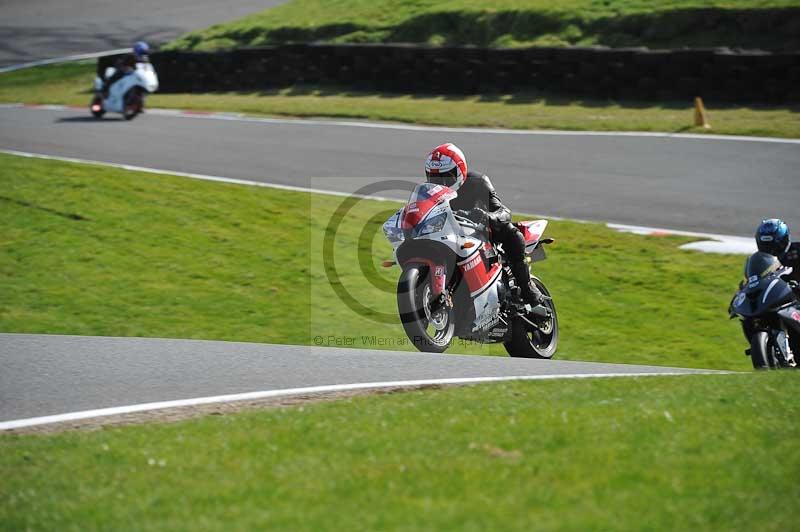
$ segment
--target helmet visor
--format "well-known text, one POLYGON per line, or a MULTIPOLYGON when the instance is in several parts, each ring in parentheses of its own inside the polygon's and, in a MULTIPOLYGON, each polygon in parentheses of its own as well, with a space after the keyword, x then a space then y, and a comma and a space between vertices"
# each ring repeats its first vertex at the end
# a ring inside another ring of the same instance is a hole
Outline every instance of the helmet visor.
POLYGON ((457 177, 458 170, 457 167, 445 172, 436 172, 426 171, 427 180, 431 183, 444 186, 451 187, 455 184, 457 177))
POLYGON ((757 246, 759 251, 777 256, 784 252, 787 243, 782 239, 777 240, 773 237, 768 235, 757 237, 757 246))

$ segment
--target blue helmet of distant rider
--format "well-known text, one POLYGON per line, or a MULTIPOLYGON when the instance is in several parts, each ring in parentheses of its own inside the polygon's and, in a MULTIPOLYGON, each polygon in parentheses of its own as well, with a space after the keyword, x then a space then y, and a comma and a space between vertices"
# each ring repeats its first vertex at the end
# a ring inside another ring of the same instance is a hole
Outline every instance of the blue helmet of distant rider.
POLYGON ((789 251, 791 245, 790 232, 788 226, 782 219, 775 218, 765 219, 759 224, 755 235, 757 246, 759 251, 771 254, 779 257, 789 251))
POLYGON ((146 59, 150 52, 150 47, 145 41, 139 41, 135 43, 133 48, 133 52, 137 60, 141 60, 146 59))

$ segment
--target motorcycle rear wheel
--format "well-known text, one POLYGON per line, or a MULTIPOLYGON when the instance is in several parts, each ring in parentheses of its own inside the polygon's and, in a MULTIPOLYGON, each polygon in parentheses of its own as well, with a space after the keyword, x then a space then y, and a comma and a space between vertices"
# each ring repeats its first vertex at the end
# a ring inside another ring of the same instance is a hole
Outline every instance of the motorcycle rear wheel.
POLYGON ((433 314, 429 311, 432 300, 432 293, 428 276, 428 268, 413 266, 404 270, 398 282, 397 291, 397 299, 398 309, 403 327, 409 339, 418 350, 423 352, 442 353, 448 348, 453 338, 455 328, 454 315, 452 309, 443 309, 433 314))
POLYGON ((98 119, 103 117, 106 111, 102 106, 102 101, 100 97, 94 97, 90 104, 90 111, 93 116, 98 119), (100 105, 100 109, 96 111, 92 108, 96 105, 100 105))
MULTIPOLYGON (((510 357, 517 357, 547 359, 552 359, 557 349, 559 333, 557 314, 554 302, 550 299, 543 304, 551 311, 551 317, 546 320, 538 321, 528 318, 535 323, 539 323, 538 327, 533 326, 522 318, 515 318, 512 322, 511 340, 504 342, 504 346, 510 357)), ((541 281, 533 276, 532 280, 543 294, 549 297, 550 293, 541 281)))

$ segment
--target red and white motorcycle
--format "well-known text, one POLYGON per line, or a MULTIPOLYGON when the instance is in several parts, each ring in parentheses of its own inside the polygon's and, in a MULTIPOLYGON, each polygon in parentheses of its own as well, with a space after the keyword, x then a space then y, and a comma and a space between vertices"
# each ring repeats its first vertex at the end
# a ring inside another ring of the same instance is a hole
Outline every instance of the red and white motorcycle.
MULTIPOLYGON (((546 313, 539 307, 537 312, 523 301, 513 275, 503 256, 502 247, 491 244, 485 227, 459 215, 452 210, 449 201, 456 197, 456 192, 444 186, 424 182, 415 188, 407 205, 394 214, 383 226, 384 233, 394 248, 394 260, 385 262, 384 266, 401 265, 402 271, 397 287, 398 308, 403 326, 408 337, 420 351, 441 353, 447 349, 454 336, 483 343, 503 343, 510 356, 548 359, 553 357, 558 343, 558 324, 556 310, 551 298, 544 304, 546 313)), ((552 239, 541 237, 547 224, 546 219, 517 223, 526 240, 526 254, 531 262, 545 260, 543 245, 553 243, 552 239)), ((532 275, 532 279, 544 295, 551 296, 540 279, 532 275)))

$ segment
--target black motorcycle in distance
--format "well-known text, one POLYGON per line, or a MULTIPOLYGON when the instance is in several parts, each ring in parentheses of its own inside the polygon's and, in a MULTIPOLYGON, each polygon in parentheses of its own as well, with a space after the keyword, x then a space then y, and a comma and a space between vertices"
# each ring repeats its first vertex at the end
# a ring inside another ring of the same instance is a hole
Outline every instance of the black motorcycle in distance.
POLYGON ((796 368, 794 353, 800 351, 800 303, 794 291, 798 284, 788 279, 788 274, 792 272, 791 268, 783 267, 776 257, 768 253, 756 252, 747 259, 744 271, 745 277, 730 304, 729 313, 731 319, 740 318, 744 333, 751 346, 744 352, 751 357, 752 365, 756 369, 796 368))

